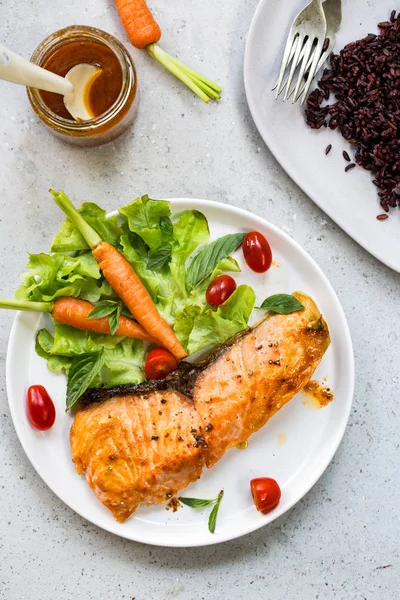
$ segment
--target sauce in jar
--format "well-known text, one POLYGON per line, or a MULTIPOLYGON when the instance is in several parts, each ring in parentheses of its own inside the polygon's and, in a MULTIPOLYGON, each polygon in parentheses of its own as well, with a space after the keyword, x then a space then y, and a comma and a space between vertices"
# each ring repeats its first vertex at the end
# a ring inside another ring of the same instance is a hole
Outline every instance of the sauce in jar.
MULTIPOLYGON (((122 70, 119 60, 113 51, 104 44, 95 40, 70 40, 55 49, 55 51, 44 60, 42 67, 64 77, 73 66, 85 63, 98 67, 102 70, 89 87, 86 102, 87 107, 94 117, 98 117, 107 111, 117 100, 122 88, 122 70)), ((46 105, 57 115, 66 119, 73 119, 65 106, 61 95, 45 91, 40 91, 41 96, 46 105)))
POLYGON ((114 36, 93 27, 73 25, 50 35, 37 47, 31 58, 31 62, 63 76, 72 68, 79 64, 90 64, 99 68, 99 73, 93 79, 88 87, 85 107, 95 116, 88 120, 74 120, 66 109, 61 95, 32 88, 27 88, 28 95, 32 108, 43 123, 53 134, 69 143, 83 147, 91 147, 107 143, 119 137, 134 121, 137 115, 139 100, 139 92, 135 67, 132 58, 125 48, 114 36))

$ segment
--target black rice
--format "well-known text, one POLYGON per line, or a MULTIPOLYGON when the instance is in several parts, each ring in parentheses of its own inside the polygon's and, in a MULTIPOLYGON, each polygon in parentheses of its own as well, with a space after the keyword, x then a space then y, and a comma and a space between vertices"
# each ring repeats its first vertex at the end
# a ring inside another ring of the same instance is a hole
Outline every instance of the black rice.
POLYGON ((355 167, 357 165, 354 163, 349 164, 348 166, 346 166, 344 170, 346 171, 344 172, 346 172, 355 167))
POLYGON ((344 159, 348 162, 352 162, 351 161, 349 154, 345 151, 343 151, 343 155, 344 159))
POLYGON ((330 144, 326 147, 325 151, 325 155, 328 155, 332 148, 332 145, 330 144))
MULTIPOLYGON (((400 14, 393 10, 388 21, 379 23, 380 34, 368 34, 365 38, 350 43, 337 54, 330 54, 331 69, 325 69, 316 89, 308 96, 306 112, 306 122, 312 129, 318 129, 323 126, 339 130, 345 139, 355 146, 355 162, 375 175, 373 182, 379 190, 378 194, 382 208, 387 213, 390 207, 400 206, 400 195, 394 191, 400 188, 400 14), (335 96, 335 103, 322 105, 324 101, 329 100, 331 93, 335 96)), ((346 171, 356 165, 352 164, 346 167, 346 171)))

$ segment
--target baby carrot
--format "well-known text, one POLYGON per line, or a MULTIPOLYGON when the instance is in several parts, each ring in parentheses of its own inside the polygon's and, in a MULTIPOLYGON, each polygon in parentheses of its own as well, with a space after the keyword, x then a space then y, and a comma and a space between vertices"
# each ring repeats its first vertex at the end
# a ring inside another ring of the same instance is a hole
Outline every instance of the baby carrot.
MULTIPOLYGON (((91 303, 83 300, 71 297, 63 297, 56 300, 52 313, 53 318, 58 322, 64 324, 69 325, 78 329, 91 331, 106 334, 110 334, 110 327, 108 317, 104 317, 95 319, 88 319, 89 315, 95 307, 91 303)), ((140 325, 125 316, 120 315, 118 325, 114 335, 134 338, 153 343, 157 341, 149 335, 140 325)))
POLYGON ((106 242, 101 242, 92 252, 101 269, 104 276, 118 296, 122 299, 124 303, 134 317, 147 331, 153 337, 159 340, 162 345, 173 354, 178 361, 182 360, 187 354, 179 342, 170 326, 161 316, 146 289, 138 276, 126 259, 113 246, 106 242))
POLYGON ((114 0, 123 25, 131 43, 137 48, 141 49, 145 48, 152 57, 181 81, 201 99, 207 103, 210 99, 214 99, 218 100, 220 97, 221 87, 204 76, 186 65, 173 56, 163 50, 157 43, 161 37, 161 31, 145 1, 146 0, 114 0))
MULTIPOLYGON (((38 312, 50 312, 57 323, 68 325, 80 330, 91 331, 104 334, 110 334, 110 325, 107 317, 95 319, 88 319, 88 315, 91 313, 95 306, 89 302, 73 297, 62 297, 57 299, 54 303, 48 302, 38 302, 0 299, 0 308, 6 308, 18 310, 38 312)), ((134 338, 153 343, 159 343, 155 339, 150 336, 141 326, 130 319, 120 315, 118 327, 114 335, 134 338)))
POLYGON ((137 321, 141 324, 151 337, 156 339, 159 343, 173 354, 178 361, 182 360, 187 354, 179 342, 169 324, 163 319, 142 282, 132 267, 119 251, 107 242, 102 241, 99 235, 84 219, 64 193, 50 190, 56 203, 74 224, 83 236, 91 249, 94 257, 98 263, 104 276, 116 293, 124 302, 128 309, 137 321))
POLYGON ((143 49, 149 44, 157 42, 161 37, 161 31, 146 3, 145 0, 114 0, 122 22, 129 39, 136 48, 143 49))

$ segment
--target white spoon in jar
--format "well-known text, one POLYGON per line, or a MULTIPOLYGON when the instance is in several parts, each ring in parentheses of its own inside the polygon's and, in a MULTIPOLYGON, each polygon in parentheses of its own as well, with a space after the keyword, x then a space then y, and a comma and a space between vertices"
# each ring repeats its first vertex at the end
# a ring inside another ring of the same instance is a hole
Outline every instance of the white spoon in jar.
POLYGON ((70 69, 66 76, 62 77, 38 66, 21 57, 0 44, 0 79, 62 95, 66 108, 74 119, 78 121, 91 119, 95 116, 90 110, 87 104, 88 91, 93 81, 100 74, 101 68, 88 64, 79 64, 70 69))

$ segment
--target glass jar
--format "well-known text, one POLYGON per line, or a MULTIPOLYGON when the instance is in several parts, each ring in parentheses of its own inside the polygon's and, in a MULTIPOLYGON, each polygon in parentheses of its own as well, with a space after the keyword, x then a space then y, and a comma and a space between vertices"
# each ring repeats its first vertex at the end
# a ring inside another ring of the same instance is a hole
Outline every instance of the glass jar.
POLYGON ((31 58, 31 62, 41 67, 63 45, 72 41, 90 41, 104 44, 117 56, 122 72, 122 86, 120 94, 112 106, 101 115, 92 119, 84 121, 78 121, 67 119, 58 115, 49 108, 44 101, 39 90, 35 88, 27 88, 28 96, 32 107, 43 123, 50 129, 53 134, 67 142, 83 147, 97 146, 112 141, 123 133, 135 119, 137 113, 139 100, 139 92, 135 68, 132 58, 122 44, 113 36, 101 30, 87 26, 70 26, 54 33, 47 37, 36 49, 31 58))

